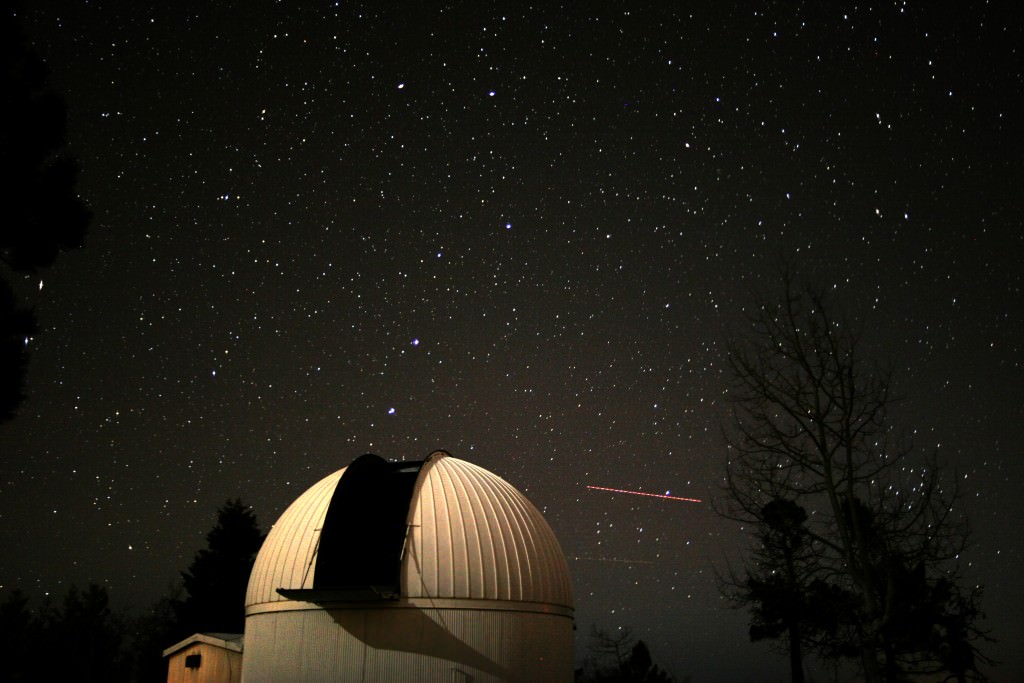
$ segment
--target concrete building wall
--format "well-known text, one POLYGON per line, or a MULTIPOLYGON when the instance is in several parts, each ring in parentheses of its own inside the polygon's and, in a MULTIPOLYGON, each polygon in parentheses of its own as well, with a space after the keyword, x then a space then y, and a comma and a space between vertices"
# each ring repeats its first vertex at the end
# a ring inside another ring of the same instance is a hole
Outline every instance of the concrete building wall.
MULTIPOLYGON (((377 683, 472 681, 476 683, 562 683, 573 680, 573 628, 571 615, 506 609, 488 609, 486 605, 451 606, 459 601, 441 601, 447 606, 408 605, 377 609, 309 609, 261 613, 248 617, 246 636, 246 662, 242 683, 369 681, 377 683)), ((535 606, 519 605, 528 610, 535 606)))

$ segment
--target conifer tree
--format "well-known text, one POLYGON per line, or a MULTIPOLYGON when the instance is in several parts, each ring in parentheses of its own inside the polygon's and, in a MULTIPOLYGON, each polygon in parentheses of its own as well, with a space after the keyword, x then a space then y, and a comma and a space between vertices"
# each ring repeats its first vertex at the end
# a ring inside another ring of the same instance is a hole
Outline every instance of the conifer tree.
POLYGON ((254 512, 239 500, 228 500, 218 512, 216 525, 207 535, 208 548, 198 551, 187 571, 182 572, 183 584, 188 596, 176 606, 177 618, 184 635, 195 632, 243 633, 244 629, 244 600, 250 573, 263 540, 254 512))

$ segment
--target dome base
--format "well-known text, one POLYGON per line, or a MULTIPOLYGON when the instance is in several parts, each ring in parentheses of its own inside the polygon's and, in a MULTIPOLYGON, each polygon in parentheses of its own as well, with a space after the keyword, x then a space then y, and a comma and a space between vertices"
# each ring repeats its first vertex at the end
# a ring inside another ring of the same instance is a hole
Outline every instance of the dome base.
POLYGON ((393 681, 448 682, 462 679, 492 683, 515 681, 570 682, 573 676, 573 623, 569 614, 559 618, 536 604, 522 604, 523 610, 511 610, 506 603, 498 610, 471 603, 490 601, 449 600, 444 603, 470 603, 457 607, 380 603, 371 607, 352 605, 338 607, 293 602, 291 611, 276 609, 251 615, 246 620, 246 652, 242 683, 357 681, 393 681), (310 607, 293 609, 304 604, 310 607))

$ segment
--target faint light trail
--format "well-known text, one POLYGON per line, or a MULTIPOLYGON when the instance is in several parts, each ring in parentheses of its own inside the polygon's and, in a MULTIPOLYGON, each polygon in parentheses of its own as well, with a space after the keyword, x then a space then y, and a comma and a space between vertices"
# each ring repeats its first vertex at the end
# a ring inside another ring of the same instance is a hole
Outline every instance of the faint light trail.
POLYGON ((704 502, 700 499, 675 496, 664 494, 658 494, 639 491, 621 489, 590 485, 585 488, 601 491, 634 495, 688 502, 699 503, 704 502))
POLYGON ((620 558, 582 556, 573 556, 573 559, 579 561, 586 561, 601 562, 625 564, 640 564, 651 565, 655 563, 650 560, 639 560, 620 558))

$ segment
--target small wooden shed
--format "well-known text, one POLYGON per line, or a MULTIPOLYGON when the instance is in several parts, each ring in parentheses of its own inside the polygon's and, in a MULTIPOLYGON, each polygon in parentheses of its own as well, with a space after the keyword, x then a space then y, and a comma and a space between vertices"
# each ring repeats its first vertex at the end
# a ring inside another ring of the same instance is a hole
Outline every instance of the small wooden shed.
POLYGON ((243 653, 243 635, 226 633, 196 633, 163 651, 163 656, 168 659, 168 668, 167 683, 240 683, 243 653))

